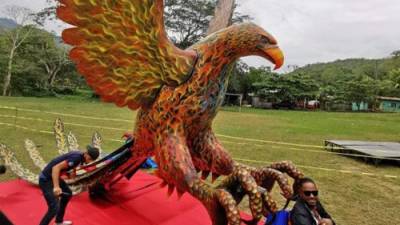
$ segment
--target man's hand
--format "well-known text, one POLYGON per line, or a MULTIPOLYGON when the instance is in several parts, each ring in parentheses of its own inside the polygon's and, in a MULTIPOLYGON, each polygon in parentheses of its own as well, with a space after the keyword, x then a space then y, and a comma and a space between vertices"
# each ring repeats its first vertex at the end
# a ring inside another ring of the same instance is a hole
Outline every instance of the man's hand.
POLYGON ((323 218, 323 220, 322 218, 319 224, 320 225, 333 225, 333 224, 332 220, 327 218, 323 218))
POLYGON ((59 187, 54 187, 53 190, 54 195, 57 197, 61 195, 62 193, 62 189, 59 187))
POLYGON ((62 191, 60 188, 59 180, 60 178, 60 172, 63 170, 68 169, 68 164, 66 160, 65 160, 61 162, 54 166, 53 166, 52 170, 52 174, 53 188, 54 186, 53 191, 54 195, 58 197, 59 196, 61 195, 62 191))

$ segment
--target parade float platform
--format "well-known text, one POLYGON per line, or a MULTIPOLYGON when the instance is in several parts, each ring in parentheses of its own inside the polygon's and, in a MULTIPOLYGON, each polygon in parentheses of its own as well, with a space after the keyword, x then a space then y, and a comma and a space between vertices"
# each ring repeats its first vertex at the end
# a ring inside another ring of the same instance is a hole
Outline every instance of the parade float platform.
MULTIPOLYGON (((163 188, 160 187, 161 180, 155 176, 139 171, 129 180, 122 180, 116 184, 110 192, 106 200, 91 200, 87 192, 85 192, 73 197, 67 208, 65 219, 72 220, 74 225, 166 225, 211 225, 210 219, 204 206, 190 195, 186 193, 179 200, 176 191, 169 198, 167 195, 167 187, 163 188)), ((47 206, 39 188, 28 183, 22 180, 14 180, 12 181, 0 183, 0 210, 16 225, 32 225, 39 224, 40 220, 47 210, 47 206)), ((242 217, 249 219, 249 216, 243 214, 242 217)))

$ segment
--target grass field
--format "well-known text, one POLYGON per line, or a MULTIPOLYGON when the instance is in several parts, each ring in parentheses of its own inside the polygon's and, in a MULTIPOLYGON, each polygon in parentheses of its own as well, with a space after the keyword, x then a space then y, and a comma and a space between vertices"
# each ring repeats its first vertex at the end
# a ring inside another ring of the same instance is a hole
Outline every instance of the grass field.
MULTIPOLYGON (((348 113, 285 111, 244 109, 240 112, 221 110, 214 122, 214 129, 222 142, 236 160, 256 166, 267 165, 274 161, 291 160, 307 175, 313 177, 317 182, 321 191, 321 200, 339 225, 379 225, 400 224, 400 167, 394 164, 375 166, 356 159, 330 153, 322 148, 324 139, 374 140, 379 141, 400 141, 400 114, 348 113)), ((19 160, 29 168, 37 172, 23 148, 23 140, 28 137, 41 146, 40 150, 45 159, 49 160, 56 155, 54 137, 50 134, 42 131, 51 132, 54 119, 60 117, 65 123, 66 130, 71 130, 78 138, 82 146, 89 142, 92 132, 98 130, 104 138, 104 149, 112 150, 121 144, 120 137, 124 130, 132 130, 135 118, 135 112, 95 101, 72 98, 0 98, 0 142, 5 143, 15 151, 19 160), (4 106, 18 108, 4 108, 4 106)), ((8 172, 5 176, 0 177, 0 181, 16 178, 8 172)))

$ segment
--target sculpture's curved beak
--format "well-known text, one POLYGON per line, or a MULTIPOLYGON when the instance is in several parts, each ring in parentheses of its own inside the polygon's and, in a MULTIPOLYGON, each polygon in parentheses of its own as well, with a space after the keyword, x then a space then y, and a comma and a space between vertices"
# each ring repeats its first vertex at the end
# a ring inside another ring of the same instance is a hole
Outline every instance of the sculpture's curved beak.
POLYGON ((264 50, 263 48, 263 50, 267 57, 271 62, 275 64, 275 66, 274 70, 278 69, 283 65, 284 61, 284 57, 283 53, 278 46, 274 45, 267 46, 264 50))

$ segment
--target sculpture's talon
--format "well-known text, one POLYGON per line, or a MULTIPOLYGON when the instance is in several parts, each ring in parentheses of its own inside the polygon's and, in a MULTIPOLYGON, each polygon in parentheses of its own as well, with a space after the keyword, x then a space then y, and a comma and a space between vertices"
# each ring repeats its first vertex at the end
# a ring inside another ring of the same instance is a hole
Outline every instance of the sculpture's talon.
POLYGON ((160 184, 160 187, 163 188, 168 185, 168 183, 164 181, 163 180, 160 184))
POLYGON ((217 218, 212 218, 213 222, 216 224, 226 224, 226 222, 230 225, 240 225, 241 223, 241 218, 237 206, 236 202, 232 196, 228 191, 221 189, 217 189, 218 190, 215 190, 216 201, 220 204, 215 207, 213 214, 214 213, 215 213, 222 210, 219 207, 223 208, 225 212, 226 218, 221 218, 221 212, 214 215, 211 217, 215 217, 217 218), (221 219, 225 219, 228 221, 222 223, 221 223, 221 219))
POLYGON ((266 218, 270 213, 274 213, 278 210, 277 206, 277 203, 273 200, 270 194, 266 192, 262 194, 263 202, 263 214, 266 218))
POLYGON ((276 162, 269 166, 269 168, 271 168, 287 174, 296 181, 304 176, 304 174, 299 170, 297 168, 291 161, 283 161, 279 162, 276 162))
POLYGON ((267 191, 271 191, 275 182, 277 182, 279 185, 283 195, 286 199, 290 199, 292 196, 292 191, 287 178, 281 171, 269 167, 266 167, 258 169, 252 168, 248 168, 251 172, 252 175, 255 179, 258 185, 267 189, 267 191))
POLYGON ((175 188, 176 187, 172 184, 168 184, 168 193, 167 194, 169 198, 173 193, 175 188))
POLYGON ((181 199, 182 195, 183 196, 185 192, 180 190, 177 188, 177 191, 178 199, 181 199))
POLYGON ((210 171, 202 171, 201 178, 203 180, 207 179, 210 173, 210 171))
POLYGON ((277 204, 271 197, 270 192, 275 182, 279 184, 283 196, 287 199, 291 199, 293 195, 287 177, 283 174, 286 173, 295 180, 296 180, 302 177, 302 173, 290 162, 283 162, 275 163, 272 165, 267 167, 259 168, 259 169, 235 163, 234 171, 219 184, 216 188, 224 189, 230 193, 235 200, 236 204, 239 204, 245 195, 249 195, 249 204, 253 219, 249 220, 241 220, 246 224, 257 224, 261 217, 277 211, 278 209, 277 204))
POLYGON ((212 173, 212 183, 213 183, 218 179, 220 175, 216 173, 212 173))

